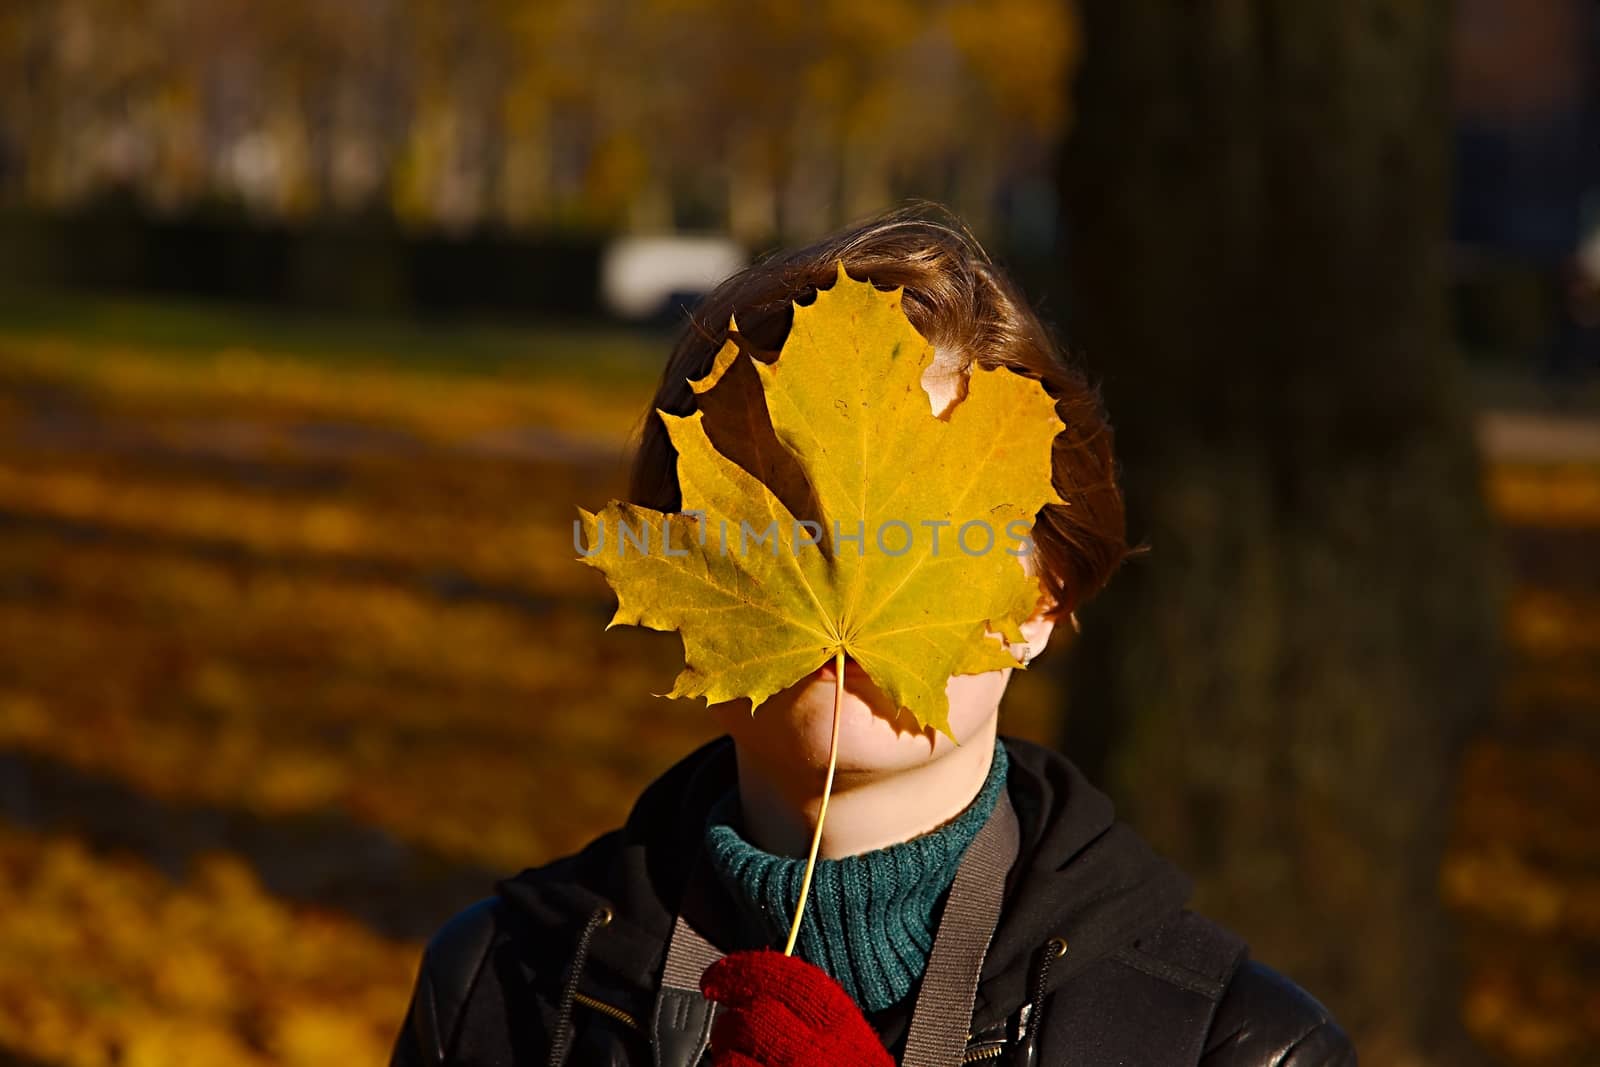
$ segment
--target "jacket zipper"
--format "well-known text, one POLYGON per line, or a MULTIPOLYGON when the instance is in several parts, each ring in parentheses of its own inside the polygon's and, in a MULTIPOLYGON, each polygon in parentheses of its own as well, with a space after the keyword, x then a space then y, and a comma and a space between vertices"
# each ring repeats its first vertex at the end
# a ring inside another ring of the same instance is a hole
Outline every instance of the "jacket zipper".
POLYGON ((630 1014, 623 1010, 579 992, 573 995, 574 1002, 606 1015, 622 1023, 635 1031, 642 1029, 637 1020, 630 1014))
POLYGON ((1005 1045, 996 1045, 965 1052, 961 1061, 962 1064, 976 1063, 981 1061, 1000 1058, 1005 1052, 1005 1045))

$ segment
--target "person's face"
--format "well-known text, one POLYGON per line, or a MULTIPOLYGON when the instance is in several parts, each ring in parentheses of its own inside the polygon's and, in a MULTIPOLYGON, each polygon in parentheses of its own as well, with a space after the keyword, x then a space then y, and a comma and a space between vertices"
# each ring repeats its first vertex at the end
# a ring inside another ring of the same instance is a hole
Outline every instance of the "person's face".
MULTIPOLYGON (((859 666, 847 660, 841 710, 838 771, 891 773, 935 760, 974 738, 982 736, 998 715, 998 705, 1010 678, 1011 669, 950 677, 946 685, 951 737, 931 728, 920 728, 909 712, 901 713, 859 666)), ((831 662, 768 699, 752 716, 747 699, 713 705, 708 709, 743 751, 769 765, 826 767, 830 750, 836 683, 831 662)), ((943 416, 964 392, 965 374, 954 354, 940 349, 922 379, 933 415, 943 416)), ((1031 651, 1036 656, 1048 640, 1054 624, 1038 613, 1021 625, 1031 651)))

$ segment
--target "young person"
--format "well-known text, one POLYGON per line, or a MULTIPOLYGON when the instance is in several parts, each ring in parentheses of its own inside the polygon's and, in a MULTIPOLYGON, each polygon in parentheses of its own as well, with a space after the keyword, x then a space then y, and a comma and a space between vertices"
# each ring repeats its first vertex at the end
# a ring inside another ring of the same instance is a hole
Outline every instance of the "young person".
MULTIPOLYGON (((795 960, 756 950, 782 944, 797 902, 828 763, 836 681, 830 664, 773 697, 752 717, 745 701, 710 708, 726 736, 690 754, 645 790, 625 825, 574 855, 512 877, 443 927, 427 947, 392 1066, 555 1067, 562 1064, 990 1064, 1167 1067, 1354 1067, 1355 1051, 1328 1011, 1291 981, 1251 958, 1239 937, 1185 908, 1191 882, 1114 817, 1111 803, 1060 753, 996 735, 1009 669, 948 679, 952 738, 907 724, 862 671, 846 665, 838 766, 795 960)), ((1053 443, 1053 481, 1064 503, 1045 506, 1034 520, 1032 565, 1042 593, 1017 658, 1033 658, 1129 556, 1109 428, 1095 389, 1063 358, 1015 288, 960 227, 918 212, 898 212, 756 265, 725 282, 698 307, 667 365, 634 461, 630 499, 661 512, 680 508, 674 453, 654 409, 686 415, 696 407, 689 381, 705 377, 735 315, 742 336, 763 351, 781 348, 794 306, 833 284, 838 266, 883 288, 904 287, 904 310, 937 354, 923 381, 934 414, 958 402, 970 367, 1004 367, 1042 382, 1066 428, 1053 443)))

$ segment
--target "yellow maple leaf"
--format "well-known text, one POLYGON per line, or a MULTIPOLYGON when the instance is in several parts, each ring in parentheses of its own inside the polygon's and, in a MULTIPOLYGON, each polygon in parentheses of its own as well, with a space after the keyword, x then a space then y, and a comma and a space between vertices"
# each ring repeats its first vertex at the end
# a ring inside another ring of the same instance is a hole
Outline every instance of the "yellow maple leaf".
POLYGON ((972 369, 964 395, 942 416, 934 415, 922 379, 935 351, 905 317, 901 289, 887 292, 849 278, 841 264, 836 284, 796 310, 790 332, 775 361, 756 360, 733 333, 706 377, 694 383, 699 410, 685 417, 659 412, 675 448, 683 511, 670 515, 614 500, 597 515, 580 509, 586 563, 602 570, 619 599, 609 626, 631 624, 681 633, 687 662, 669 697, 704 697, 711 703, 748 698, 753 709, 841 653, 855 661, 887 696, 924 726, 949 733, 946 681, 952 676, 1020 665, 991 630, 1015 642, 1041 591, 1022 563, 1035 514, 1044 504, 1062 502, 1052 485, 1051 441, 1063 426, 1041 384, 1005 369, 972 369))

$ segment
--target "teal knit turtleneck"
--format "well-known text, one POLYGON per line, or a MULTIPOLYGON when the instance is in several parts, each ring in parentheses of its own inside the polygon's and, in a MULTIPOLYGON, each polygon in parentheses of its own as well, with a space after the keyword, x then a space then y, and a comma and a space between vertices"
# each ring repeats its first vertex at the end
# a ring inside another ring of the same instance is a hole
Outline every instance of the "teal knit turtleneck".
MULTIPOLYGON (((837 980, 865 1011, 877 1011, 901 1001, 923 972, 933 942, 935 908, 952 883, 963 855, 990 815, 1005 785, 1008 759, 1004 746, 997 741, 990 772, 973 801, 960 815, 937 830, 894 846, 834 860, 818 859, 796 950, 802 958, 820 967, 837 980)), ((805 859, 772 855, 747 842, 734 825, 738 815, 737 794, 731 793, 709 813, 706 837, 708 859, 729 891, 755 925, 780 945, 787 937, 803 878, 805 859)))

